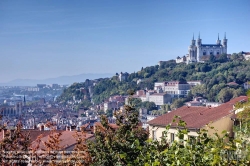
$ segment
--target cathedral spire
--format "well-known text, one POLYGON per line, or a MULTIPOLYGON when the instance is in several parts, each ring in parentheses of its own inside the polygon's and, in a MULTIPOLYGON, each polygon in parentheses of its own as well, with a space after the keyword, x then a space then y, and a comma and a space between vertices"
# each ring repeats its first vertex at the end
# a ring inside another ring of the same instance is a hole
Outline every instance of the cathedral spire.
POLYGON ((225 31, 224 38, 225 40, 226 38, 226 33, 225 31))
POLYGON ((218 41, 219 39, 219 32, 218 34, 218 41))
POLYGON ((26 106, 26 99, 24 94, 23 101, 24 106, 26 106))
POLYGON ((194 39, 194 32, 193 34, 193 41, 194 39))

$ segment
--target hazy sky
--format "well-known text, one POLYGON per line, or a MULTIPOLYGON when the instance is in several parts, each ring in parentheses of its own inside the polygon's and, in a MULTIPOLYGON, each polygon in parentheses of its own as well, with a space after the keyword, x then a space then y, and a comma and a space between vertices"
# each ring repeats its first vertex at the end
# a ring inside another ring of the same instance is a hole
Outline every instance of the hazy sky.
POLYGON ((187 53, 187 50, 193 35, 197 38, 199 32, 200 32, 203 44, 211 44, 215 43, 219 32, 221 40, 226 32, 228 40, 228 53, 244 51, 250 51, 250 0, 244 0, 170 0, 159 1, 135 0, 117 0, 109 1, 101 0, 97 1, 93 0, 84 1, 76 0, 30 0, 28 1, 0 0, 0 82, 4 82, 19 78, 37 79, 41 79, 66 75, 74 75, 84 73, 100 73, 133 72, 147 66, 156 65, 158 61, 163 60, 175 59, 178 56, 182 56, 187 53))

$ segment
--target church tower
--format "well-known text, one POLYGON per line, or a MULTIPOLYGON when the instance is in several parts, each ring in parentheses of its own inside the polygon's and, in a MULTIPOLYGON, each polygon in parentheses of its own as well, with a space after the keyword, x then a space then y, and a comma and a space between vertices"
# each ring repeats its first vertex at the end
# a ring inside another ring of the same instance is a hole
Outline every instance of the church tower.
POLYGON ((191 41, 191 45, 190 45, 188 50, 189 52, 189 59, 188 57, 189 61, 194 62, 196 62, 197 52, 197 48, 195 44, 194 36, 193 34, 193 39, 191 41))
POLYGON ((23 102, 23 106, 26 106, 26 101, 25 96, 24 94, 23 102))
POLYGON ((223 53, 227 54, 227 44, 226 33, 225 33, 222 46, 223 46, 223 53))
POLYGON ((200 38, 200 32, 197 40, 197 58, 196 56, 197 61, 200 61, 200 58, 202 55, 201 47, 202 41, 200 38))
POLYGON ((218 38, 216 42, 217 45, 220 45, 221 44, 221 40, 219 40, 219 35, 218 33, 218 38))

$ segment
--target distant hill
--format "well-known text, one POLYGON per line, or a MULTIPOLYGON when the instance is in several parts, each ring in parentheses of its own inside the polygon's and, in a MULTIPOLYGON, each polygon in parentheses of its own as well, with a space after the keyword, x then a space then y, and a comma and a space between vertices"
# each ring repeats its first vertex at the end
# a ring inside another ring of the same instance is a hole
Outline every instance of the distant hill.
MULTIPOLYGON (((196 96, 201 96, 205 98, 209 101, 225 101, 224 98, 227 97, 226 100, 245 94, 245 91, 241 85, 245 82, 250 80, 250 61, 245 61, 241 54, 234 54, 229 59, 223 55, 216 57, 211 56, 207 58, 210 59, 203 63, 192 63, 187 65, 182 63, 176 64, 175 60, 170 60, 163 63, 160 66, 156 65, 143 68, 139 71, 129 74, 127 81, 120 82, 117 76, 114 76, 110 79, 102 79, 94 86, 93 90, 92 101, 97 104, 107 100, 110 96, 115 95, 127 95, 127 90, 130 89, 138 90, 145 89, 154 89, 154 82, 172 81, 170 80, 184 81, 199 80, 203 81, 204 85, 197 86, 191 90, 191 95, 196 96), (237 86, 231 86, 232 81, 238 84, 237 86), (138 84, 137 83, 138 79, 144 80, 138 84)), ((67 100, 71 100, 74 95, 78 100, 83 99, 84 94, 79 93, 78 89, 82 87, 88 87, 83 83, 81 84, 75 84, 70 86, 58 99, 60 101, 67 102, 67 100)))
POLYGON ((38 84, 51 84, 55 83, 61 85, 69 85, 74 83, 75 82, 83 82, 87 79, 94 79, 110 77, 114 75, 115 74, 107 73, 88 73, 84 74, 69 76, 62 76, 54 78, 50 78, 41 80, 33 79, 16 79, 8 82, 2 83, 0 83, 0 86, 35 86, 38 84))

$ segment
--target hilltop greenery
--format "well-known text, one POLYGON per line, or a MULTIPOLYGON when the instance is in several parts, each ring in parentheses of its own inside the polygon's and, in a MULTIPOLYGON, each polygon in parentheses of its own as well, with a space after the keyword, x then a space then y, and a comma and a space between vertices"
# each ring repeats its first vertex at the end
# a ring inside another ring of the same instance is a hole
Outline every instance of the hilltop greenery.
MULTIPOLYGON (((139 71, 129 74, 127 80, 120 82, 117 74, 111 78, 101 79, 94 87, 92 101, 96 104, 100 103, 107 99, 113 95, 125 95, 128 89, 138 90, 145 89, 153 89, 155 82, 169 81, 173 80, 182 81, 201 80, 205 84, 194 87, 189 95, 189 100, 194 96, 201 96, 208 99, 210 101, 214 101, 225 102, 234 97, 245 94, 245 90, 240 86, 245 82, 250 80, 250 61, 245 61, 241 53, 238 54, 234 53, 229 58, 225 55, 207 57, 209 59, 203 63, 196 63, 186 64, 182 63, 176 64, 175 60, 170 60, 162 63, 161 66, 157 65, 143 68, 139 71), (231 82, 235 82, 240 85, 226 85, 231 82), (137 84, 138 79, 143 80, 137 84)), ((65 102, 72 99, 72 97, 76 95, 76 99, 81 99, 87 101, 88 105, 90 103, 89 92, 83 93, 78 89, 82 87, 88 88, 84 83, 75 83, 67 89, 64 92, 57 100, 65 102)))

